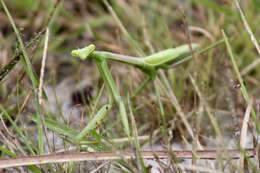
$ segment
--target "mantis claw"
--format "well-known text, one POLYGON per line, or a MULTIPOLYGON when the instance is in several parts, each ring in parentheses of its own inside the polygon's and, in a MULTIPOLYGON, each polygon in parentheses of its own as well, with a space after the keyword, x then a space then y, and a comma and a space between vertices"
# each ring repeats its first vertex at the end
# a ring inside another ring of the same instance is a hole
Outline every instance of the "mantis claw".
POLYGON ((79 142, 93 130, 100 124, 110 109, 111 109, 112 105, 110 104, 106 104, 108 105, 105 105, 99 110, 95 116, 87 125, 75 138, 75 141, 78 142, 79 142))

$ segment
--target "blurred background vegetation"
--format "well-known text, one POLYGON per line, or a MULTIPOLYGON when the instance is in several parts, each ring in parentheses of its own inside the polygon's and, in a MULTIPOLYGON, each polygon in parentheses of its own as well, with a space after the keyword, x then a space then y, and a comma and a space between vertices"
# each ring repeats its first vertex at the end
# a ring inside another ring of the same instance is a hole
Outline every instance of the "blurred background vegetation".
MULTIPOLYGON (((215 43, 223 38, 222 28, 227 35, 238 67, 249 95, 253 100, 253 106, 259 118, 260 92, 260 57, 246 30, 235 2, 231 0, 177 0, 173 1, 165 0, 110 0, 107 4, 100 0, 22 0, 5 0, 6 4, 20 32, 22 40, 25 44, 33 42, 26 50, 29 56, 35 75, 39 78, 43 51, 44 35, 47 26, 50 31, 44 80, 44 89, 45 97, 44 104, 40 106, 40 112, 44 115, 46 123, 46 133, 44 137, 44 153, 51 153, 61 151, 105 151, 135 148, 127 143, 115 143, 116 139, 125 138, 120 120, 117 115, 116 106, 94 133, 86 138, 84 145, 77 145, 70 140, 70 136, 79 132, 94 115, 98 108, 107 102, 107 94, 105 90, 97 104, 97 98, 102 88, 103 82, 94 63, 90 60, 84 61, 72 58, 69 52, 73 49, 84 47, 91 43, 95 44, 98 50, 104 50, 122 54, 135 56, 148 55, 154 52, 192 42, 198 43, 203 48, 215 43)), ((165 71, 167 87, 162 76, 158 77, 155 82, 151 82, 146 89, 131 101, 130 107, 132 108, 139 136, 143 136, 145 140, 140 141, 141 148, 146 149, 153 147, 168 150, 170 145, 174 149, 191 149, 198 148, 198 140, 204 149, 229 148, 238 148, 243 119, 248 103, 243 98, 239 81, 232 64, 225 43, 223 42, 205 53, 196 55, 193 59, 165 71), (223 135, 222 142, 218 142, 208 114, 212 114, 216 119, 223 135), (179 115, 181 111, 185 115, 196 136, 196 141, 190 137, 179 115), (195 80, 194 86, 189 76, 195 80)), ((0 85, 0 96, 1 132, 0 136, 2 157, 13 157, 17 155, 29 155, 40 154, 37 142, 39 136, 36 124, 37 114, 32 85, 24 67, 20 61, 4 75, 0 85)), ((1 7, 0 16, 0 69, 9 64, 19 49, 19 44, 5 12, 1 7)), ((113 62, 109 62, 111 70, 122 95, 126 100, 128 92, 132 93, 145 78, 143 74, 135 68, 113 62)), ((28 168, 33 172, 76 172, 93 170, 100 162, 85 162, 70 164, 51 164, 47 166, 28 168)), ((240 4, 255 38, 259 40, 260 0, 243 0, 240 4)), ((139 171, 135 161, 127 162, 111 162, 111 167, 107 166, 98 171, 139 171)), ((257 147, 257 135, 255 127, 255 121, 250 120, 247 144, 248 148, 257 147)), ((238 171, 239 167, 236 162, 230 162, 227 167, 215 162, 208 167, 226 172, 238 171)), ((253 159, 248 169, 256 171, 255 160, 253 159)), ((9 169, 10 171, 22 171, 19 169, 9 169)), ((174 159, 174 163, 182 163, 174 159)))

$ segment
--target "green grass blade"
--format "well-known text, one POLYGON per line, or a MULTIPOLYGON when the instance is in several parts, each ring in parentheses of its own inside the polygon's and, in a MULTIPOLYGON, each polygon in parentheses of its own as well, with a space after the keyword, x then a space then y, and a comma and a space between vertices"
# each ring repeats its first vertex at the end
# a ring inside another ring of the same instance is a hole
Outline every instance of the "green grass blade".
POLYGON ((22 39, 19 32, 11 15, 3 0, 1 0, 2 8, 3 6, 4 10, 6 13, 14 31, 19 43, 19 48, 21 49, 23 56, 22 60, 24 65, 24 67, 32 83, 34 92, 35 98, 37 116, 38 122, 37 120, 38 136, 38 141, 39 153, 42 154, 44 153, 44 147, 43 132, 43 128, 41 118, 40 110, 37 93, 38 83, 38 81, 35 75, 28 55, 22 39))
MULTIPOLYGON (((0 146, 1 155, 3 156, 4 155, 11 156, 9 157, 15 158, 17 155, 3 146, 0 146)), ((28 169, 32 172, 37 173, 41 173, 42 172, 40 168, 36 166, 32 165, 27 167, 29 168, 28 169)))
POLYGON ((33 145, 29 142, 32 140, 28 140, 30 139, 26 136, 21 128, 20 129, 14 120, 13 122, 13 120, 7 111, 0 105, 0 109, 2 113, 3 114, 1 116, 5 117, 11 124, 14 129, 16 132, 21 138, 22 142, 24 142, 27 148, 30 152, 31 154, 35 155, 36 153, 34 151, 33 147, 30 145, 33 145))
POLYGON ((130 45, 134 47, 137 53, 141 56, 145 55, 144 54, 143 50, 139 47, 141 47, 139 43, 134 39, 133 38, 127 30, 125 26, 123 25, 122 21, 121 21, 116 13, 112 7, 108 2, 107 0, 103 0, 104 3, 107 8, 112 16, 114 18, 120 29, 125 36, 127 40, 130 44, 130 45))
POLYGON ((20 56, 15 56, 9 63, 0 70, 0 82, 5 78, 14 67, 20 60, 20 56))
MULTIPOLYGON (((228 6, 221 5, 216 2, 217 1, 207 0, 200 0, 200 4, 201 4, 208 8, 212 9, 217 12, 219 13, 223 13, 228 16, 233 16, 236 14, 232 12, 228 6)), ((196 0, 191 0, 192 2, 196 2, 196 0)))
POLYGON ((36 76, 35 76, 33 71, 31 62, 30 61, 29 57, 27 53, 21 37, 19 32, 9 11, 6 6, 3 0, 1 0, 2 7, 3 7, 6 13, 11 24, 17 38, 19 43, 19 47, 21 50, 24 57, 24 61, 25 69, 33 84, 33 85, 37 86, 37 80, 36 76))
POLYGON ((141 149, 138 138, 138 131, 135 120, 132 109, 132 104, 131 106, 130 97, 128 93, 127 98, 128 106, 130 113, 129 112, 132 126, 133 138, 134 139, 133 142, 135 148, 137 159, 137 164, 140 172, 146 173, 147 171, 146 167, 145 166, 143 158, 141 156, 141 149))
MULTIPOLYGON (((225 41, 228 53, 233 66, 233 68, 237 77, 241 87, 240 88, 242 94, 244 99, 245 99, 246 103, 249 104, 249 95, 246 87, 244 83, 244 81, 241 75, 238 67, 233 53, 232 50, 231 46, 225 33, 223 29, 222 31, 223 37, 225 41)), ((258 135, 260 132, 260 123, 258 122, 256 113, 254 109, 252 107, 251 115, 252 113, 252 118, 255 123, 257 130, 258 135)))
MULTIPOLYGON (((43 34, 46 30, 46 29, 51 23, 54 17, 54 15, 55 13, 58 8, 58 6, 61 2, 60 0, 58 2, 57 0, 53 8, 48 16, 46 20, 46 27, 43 29, 35 36, 31 39, 30 40, 25 46, 25 48, 28 48, 32 46, 33 45, 37 47, 37 42, 38 44, 39 40, 43 34)), ((0 70, 0 82, 5 78, 14 67, 21 59, 23 55, 24 54, 20 51, 22 50, 17 50, 14 55, 12 59, 6 66, 1 69, 0 70)), ((37 78, 36 79, 37 81, 37 78)), ((38 84, 38 81, 37 82, 38 84)))
POLYGON ((219 137, 221 140, 222 138, 223 137, 219 126, 218 123, 217 119, 215 118, 204 96, 203 96, 201 91, 200 90, 193 77, 191 75, 189 76, 192 84, 195 89, 196 92, 203 105, 204 106, 211 123, 218 138, 219 137))
POLYGON ((158 81, 156 79, 154 82, 155 93, 156 95, 156 99, 158 103, 160 110, 160 115, 158 119, 160 125, 162 130, 162 133, 165 134, 166 132, 167 127, 166 126, 165 112, 163 104, 161 98, 161 92, 159 86, 157 85, 158 81))
POLYGON ((126 111, 125 105, 120 95, 119 91, 116 86, 115 82, 110 71, 109 70, 106 60, 104 60, 100 62, 98 61, 96 61, 98 69, 102 76, 104 81, 107 86, 110 93, 110 95, 112 95, 117 105, 119 110, 119 114, 124 128, 125 133, 129 136, 128 137, 130 136, 130 132, 128 119, 126 111))
POLYGON ((9 150, 3 146, 0 146, 1 156, 6 155, 12 157, 16 157, 16 154, 9 150))
POLYGON ((54 120, 49 118, 46 118, 44 123, 47 128, 61 135, 68 137, 72 139, 74 139, 77 134, 77 131, 76 131, 72 128, 67 125, 54 120))
MULTIPOLYGON (((212 49, 218 46, 219 46, 225 42, 223 38, 210 45, 202 49, 198 49, 200 50, 194 52, 194 54, 198 55, 200 54, 204 54, 202 53, 208 52, 208 50, 212 49)), ((174 65, 174 67, 179 65, 192 59, 193 57, 191 54, 189 57, 188 55, 185 59, 184 57, 183 59, 172 64, 173 67, 174 65)))

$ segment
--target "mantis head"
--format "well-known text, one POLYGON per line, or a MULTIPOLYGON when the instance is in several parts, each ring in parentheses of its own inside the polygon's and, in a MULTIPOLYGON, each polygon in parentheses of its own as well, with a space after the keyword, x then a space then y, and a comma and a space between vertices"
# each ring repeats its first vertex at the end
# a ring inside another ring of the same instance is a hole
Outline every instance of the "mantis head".
POLYGON ((82 60, 86 60, 84 59, 88 58, 89 55, 94 52, 95 48, 95 45, 91 44, 90 45, 84 48, 73 50, 72 49, 71 54, 72 56, 81 58, 82 60))

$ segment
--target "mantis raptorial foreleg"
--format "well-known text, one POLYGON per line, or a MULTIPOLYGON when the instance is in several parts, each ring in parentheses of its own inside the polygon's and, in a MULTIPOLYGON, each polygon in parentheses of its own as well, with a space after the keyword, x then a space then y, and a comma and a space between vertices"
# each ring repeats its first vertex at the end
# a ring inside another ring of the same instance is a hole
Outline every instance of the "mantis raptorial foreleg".
POLYGON ((119 114, 121 118, 121 120, 123 124, 124 130, 127 135, 130 136, 130 133, 128 120, 126 112, 126 109, 123 101, 120 95, 119 90, 118 90, 114 81, 112 77, 112 75, 110 71, 109 70, 106 60, 100 60, 102 61, 96 60, 97 66, 100 72, 102 77, 104 80, 107 87, 116 103, 119 109, 119 114))
POLYGON ((87 125, 75 138, 76 142, 78 142, 87 135, 98 126, 107 114, 111 109, 112 105, 110 104, 106 104, 108 105, 105 105, 99 110, 95 116, 87 125))
POLYGON ((109 103, 101 108, 97 113, 95 116, 87 125, 76 137, 76 141, 79 141, 87 135, 90 131, 94 130, 110 110, 112 106, 113 102, 114 99, 119 109, 119 114, 121 118, 122 124, 123 124, 125 133, 130 137, 129 123, 128 122, 125 106, 123 100, 122 100, 118 90, 110 72, 107 64, 106 60, 102 60, 98 59, 94 61, 96 62, 96 64, 101 75, 110 94, 110 97, 114 98, 113 99, 109 99, 109 103))
POLYGON ((135 90, 133 95, 130 97, 134 97, 140 93, 146 86, 150 81, 154 80, 154 79, 156 75, 155 73, 150 75, 145 79, 145 81, 141 83, 139 87, 135 90))

